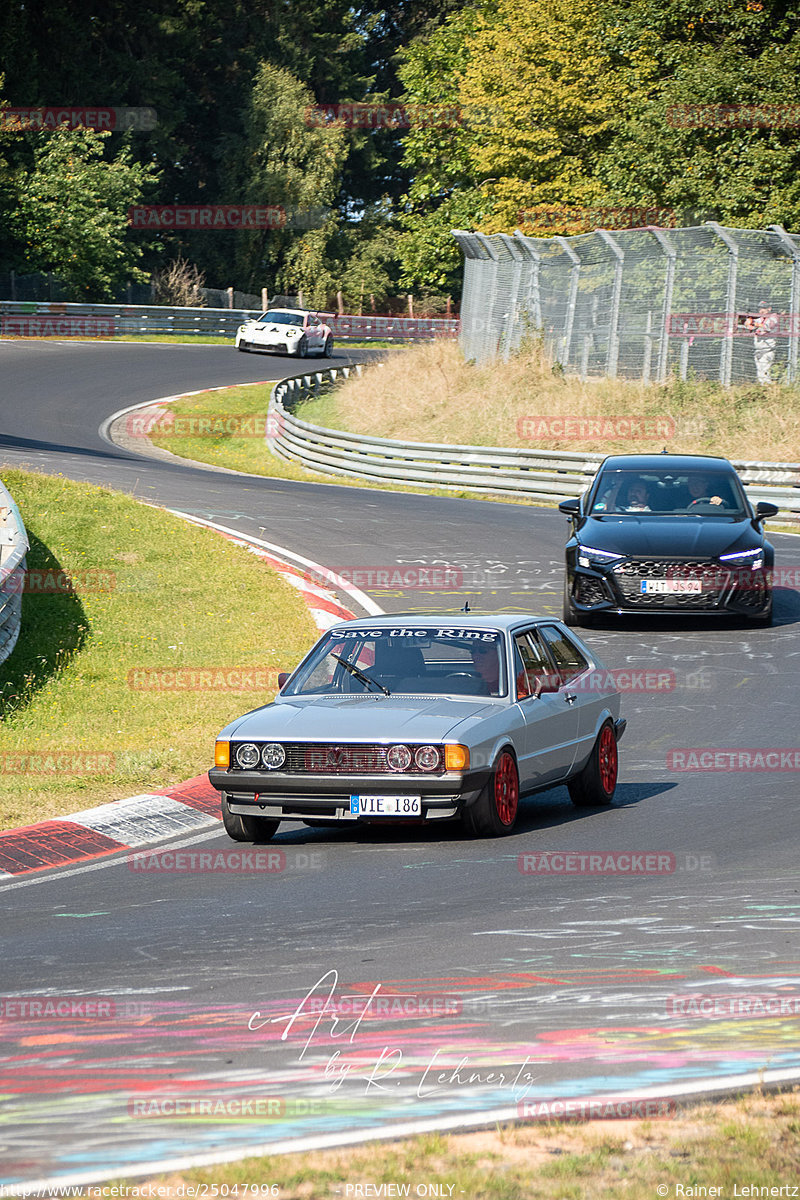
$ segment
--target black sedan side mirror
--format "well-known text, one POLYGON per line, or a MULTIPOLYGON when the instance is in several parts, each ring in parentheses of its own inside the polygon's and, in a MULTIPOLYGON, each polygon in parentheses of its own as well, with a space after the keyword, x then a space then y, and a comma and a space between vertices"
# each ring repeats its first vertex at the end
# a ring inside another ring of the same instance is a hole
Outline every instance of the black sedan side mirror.
POLYGON ((281 690, 290 677, 291 672, 284 672, 278 672, 278 686, 281 690))
POLYGON ((770 502, 761 501, 757 503, 755 511, 755 521, 759 522, 765 519, 777 516, 779 512, 779 507, 770 502))
POLYGON ((560 512, 570 517, 572 517, 578 514, 580 510, 580 498, 571 498, 560 502, 558 506, 560 512))

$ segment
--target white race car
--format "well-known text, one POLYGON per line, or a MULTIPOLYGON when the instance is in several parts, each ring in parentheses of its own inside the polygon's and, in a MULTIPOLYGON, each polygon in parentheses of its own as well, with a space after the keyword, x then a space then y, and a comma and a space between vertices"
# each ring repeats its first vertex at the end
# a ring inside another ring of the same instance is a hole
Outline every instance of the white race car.
POLYGON ((302 358, 311 352, 330 358, 333 352, 333 333, 330 327, 321 320, 316 312, 296 309, 270 309, 257 318, 245 322, 237 331, 235 342, 236 349, 243 352, 253 350, 279 353, 302 358))

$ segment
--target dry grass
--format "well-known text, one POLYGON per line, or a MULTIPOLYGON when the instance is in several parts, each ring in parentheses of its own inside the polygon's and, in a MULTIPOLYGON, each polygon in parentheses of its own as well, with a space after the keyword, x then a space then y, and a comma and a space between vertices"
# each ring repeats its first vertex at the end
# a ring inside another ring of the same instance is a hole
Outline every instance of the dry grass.
POLYGON ((729 458, 787 461, 800 460, 800 389, 746 385, 726 389, 704 380, 672 381, 663 386, 616 380, 582 382, 554 371, 535 342, 506 364, 466 364, 456 344, 437 340, 388 357, 384 365, 367 367, 360 378, 352 377, 333 395, 306 405, 298 412, 305 420, 354 432, 407 440, 604 452, 659 452, 665 445, 672 451, 720 454, 729 458), (598 436, 543 437, 538 421, 563 418, 571 421, 630 418, 654 424, 656 437, 637 436, 620 427, 618 436, 608 436, 608 427, 598 436))
MULTIPOLYGON (((800 1166, 800 1097, 795 1093, 764 1095, 757 1092, 736 1100, 681 1110, 674 1119, 522 1125, 454 1136, 428 1135, 400 1142, 279 1157, 251 1158, 230 1165, 196 1169, 155 1179, 163 1200, 189 1196, 192 1184, 196 1195, 231 1195, 244 1195, 244 1185, 272 1185, 282 1200, 315 1200, 349 1196, 434 1195, 472 1200, 635 1200, 694 1195, 792 1195, 790 1191, 750 1192, 743 1189, 792 1187, 800 1166)), ((97 1191, 84 1193, 96 1200, 97 1191)))

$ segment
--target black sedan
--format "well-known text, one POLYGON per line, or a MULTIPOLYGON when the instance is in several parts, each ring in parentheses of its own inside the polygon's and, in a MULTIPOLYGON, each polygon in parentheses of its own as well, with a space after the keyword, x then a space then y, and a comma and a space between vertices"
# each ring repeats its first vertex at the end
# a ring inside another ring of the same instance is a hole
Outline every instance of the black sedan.
POLYGON ((761 522, 778 514, 777 506, 763 501, 752 507, 732 463, 721 457, 661 455, 614 455, 604 459, 589 490, 582 497, 562 501, 558 508, 570 518, 572 530, 566 545, 564 620, 567 625, 589 625, 593 616, 604 613, 635 614, 738 615, 764 625, 771 622, 774 549, 765 537, 761 522))

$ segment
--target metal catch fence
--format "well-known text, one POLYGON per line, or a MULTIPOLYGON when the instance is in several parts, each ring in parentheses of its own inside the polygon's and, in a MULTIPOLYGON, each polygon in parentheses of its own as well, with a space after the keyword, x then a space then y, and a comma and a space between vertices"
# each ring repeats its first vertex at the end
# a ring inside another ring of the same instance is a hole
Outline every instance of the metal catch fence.
MULTIPOLYGON (((267 426, 267 444, 275 455, 320 473, 423 488, 463 489, 494 495, 522 496, 533 501, 552 503, 584 492, 589 486, 604 455, 596 453, 408 442, 353 434, 308 423, 294 416, 290 410, 303 400, 315 396, 344 380, 353 369, 360 374, 361 367, 316 371, 280 381, 272 391, 267 426)), ((734 461, 751 502, 769 501, 779 506, 781 522, 800 523, 800 464, 734 461)))
POLYGON ((709 221, 702 226, 680 229, 649 227, 550 238, 452 231, 465 256, 460 339, 465 355, 479 362, 508 358, 527 336, 541 336, 554 361, 570 374, 662 382, 672 373, 685 380, 691 373, 723 383, 757 382, 795 382, 798 377, 798 338, 800 334, 800 237, 774 224, 766 230, 732 229, 709 221))

